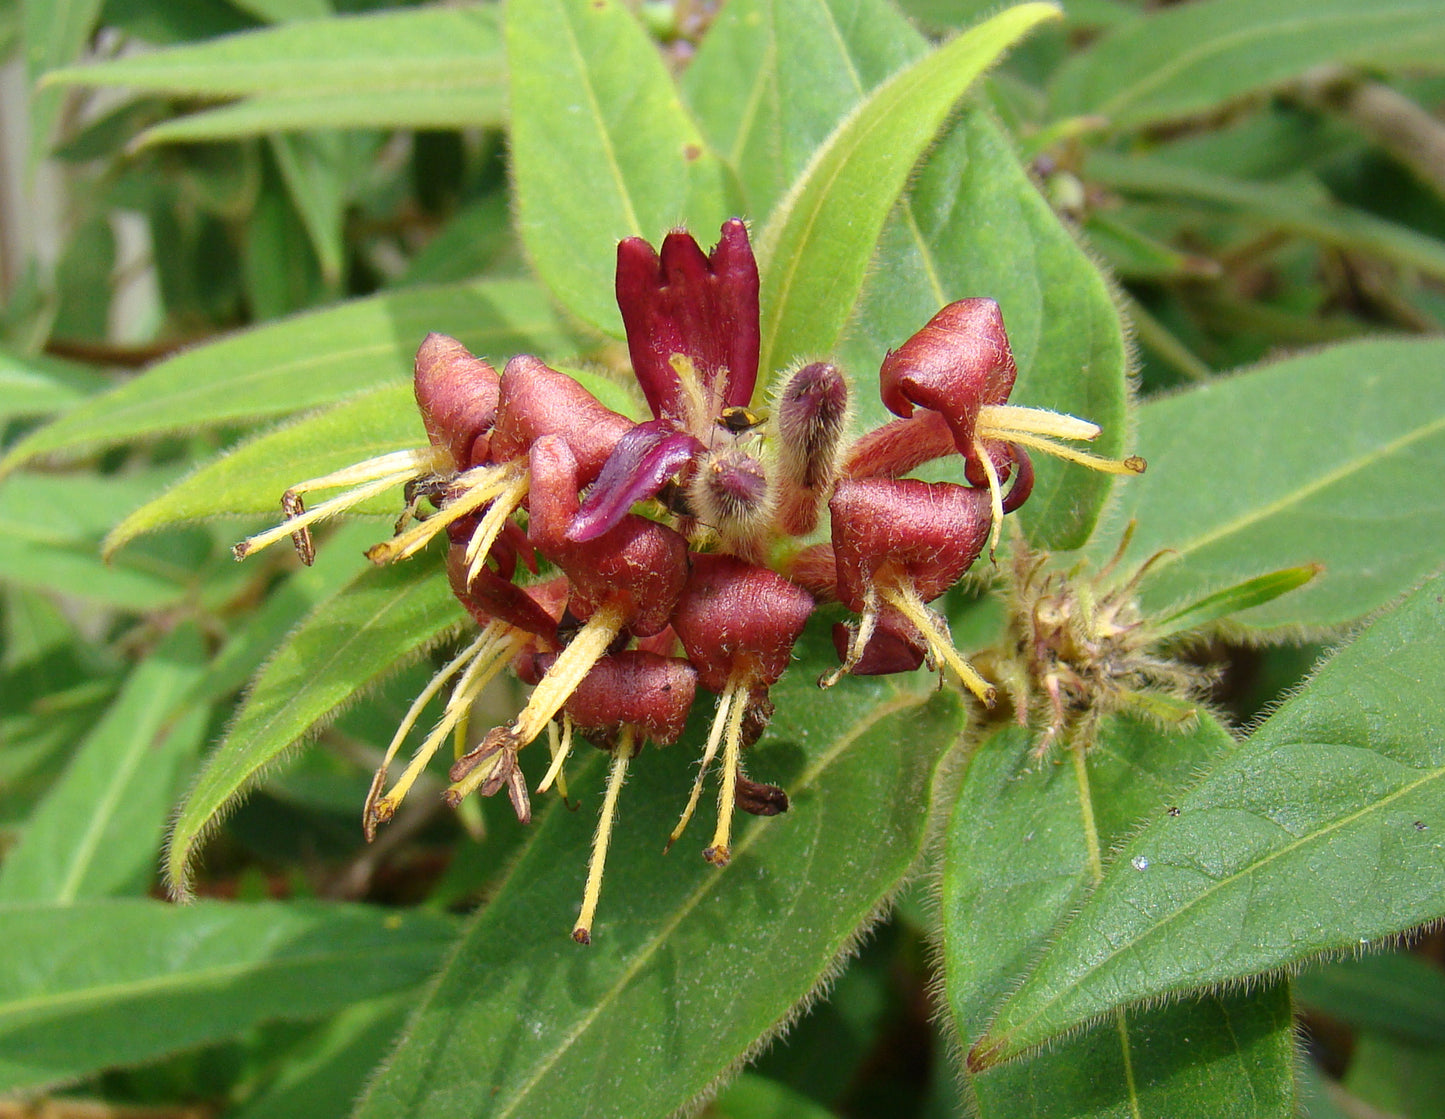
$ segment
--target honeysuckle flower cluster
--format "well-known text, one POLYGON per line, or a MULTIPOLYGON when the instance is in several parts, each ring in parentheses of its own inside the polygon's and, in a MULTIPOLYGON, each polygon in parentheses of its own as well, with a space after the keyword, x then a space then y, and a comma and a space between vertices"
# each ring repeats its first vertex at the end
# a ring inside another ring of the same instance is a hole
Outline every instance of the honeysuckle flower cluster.
POLYGON ((416 353, 414 385, 428 444, 297 484, 283 496, 284 523, 237 546, 237 558, 290 534, 304 562, 313 556, 308 526, 401 483, 408 503, 395 535, 366 553, 377 564, 402 559, 445 533, 450 586, 480 628, 477 637, 440 670, 406 715, 373 782, 362 821, 368 838, 389 818, 445 740, 459 731, 482 688, 508 665, 534 689, 521 713, 457 755, 444 796, 449 803, 505 790, 519 819, 530 819, 530 797, 519 754, 545 732, 552 757, 536 791, 563 785, 563 767, 578 734, 610 753, 611 763, 574 939, 589 943, 618 798, 629 764, 644 744, 676 742, 700 689, 717 697, 698 772, 668 845, 678 840, 697 807, 708 771, 718 768, 718 816, 703 857, 720 868, 730 861, 734 809, 767 816, 787 810, 784 790, 746 777, 742 758, 772 717, 770 689, 788 667, 795 642, 818 603, 840 602, 857 617, 833 628, 840 664, 819 685, 832 686, 845 676, 913 671, 926 661, 991 707, 996 690, 954 647, 944 617, 930 607, 997 541, 1002 518, 1026 502, 1033 484, 1031 449, 1118 474, 1143 470, 1141 459, 1105 460, 1064 441, 1093 439, 1100 430, 1086 420, 1007 403, 1017 373, 997 303, 980 297, 951 303, 885 359, 879 372, 882 401, 898 418, 850 442, 850 386, 836 365, 815 360, 782 372, 768 406, 755 405, 760 345, 758 271, 743 222, 732 219, 709 254, 683 229, 668 233, 659 251, 636 236, 618 244, 616 287, 632 368, 652 416, 640 424, 602 405, 580 382, 525 353, 511 358, 500 373, 452 339, 433 333, 416 353), (443 712, 399 777, 388 787, 391 763, 425 705, 450 684, 443 712), (967 485, 906 477, 928 460, 960 455, 967 485), (303 494, 340 486, 347 491, 306 511, 303 494))

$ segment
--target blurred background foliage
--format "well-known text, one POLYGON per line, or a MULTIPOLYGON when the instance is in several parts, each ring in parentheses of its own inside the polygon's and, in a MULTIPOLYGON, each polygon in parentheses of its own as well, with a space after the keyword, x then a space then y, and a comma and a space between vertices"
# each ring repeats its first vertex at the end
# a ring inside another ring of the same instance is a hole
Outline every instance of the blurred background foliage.
MULTIPOLYGON (((0 0, 0 138, 0 451, 151 363, 234 330, 347 300, 438 283, 526 277, 508 182, 504 63, 492 8, 426 7, 433 21, 354 39, 339 19, 409 7, 363 0, 0 0)), ((1380 4, 1401 17, 1386 36, 1342 3, 1067 0, 1065 21, 1039 30, 987 81, 986 96, 1046 196, 1111 274, 1135 343, 1143 398, 1292 351, 1379 333, 1437 335, 1445 322, 1445 12, 1440 5, 1380 4), (1305 28, 1285 41, 1272 32, 1298 18, 1305 28), (1238 30, 1271 28, 1246 50, 1238 30)), ((25 834, 83 825, 106 789, 126 805, 95 841, 115 845, 106 882, 71 881, 69 898, 155 893, 154 857, 169 809, 231 717, 242 686, 275 641, 330 587, 326 555, 310 573, 233 564, 234 523, 204 523, 141 537, 103 564, 100 544, 122 515, 258 425, 132 439, 96 452, 11 466, 0 496, 0 849, 15 855, 25 834), (90 775, 68 768, 80 742, 100 759, 90 775)), ((284 1011, 260 998, 254 1011, 113 1067, 59 1068, 56 1114, 81 1114, 82 1100, 135 1109, 98 1115, 339 1115, 385 1052, 414 991, 406 982, 434 968, 451 930, 445 916, 486 898, 522 837, 503 812, 452 819, 428 805, 402 817, 369 849, 355 823, 372 766, 431 666, 419 665, 370 692, 225 822, 208 854, 202 894, 250 901, 326 899, 417 906, 438 922, 413 935, 410 961, 334 1003, 284 1011)), ((710 1106, 711 1116, 945 1116, 963 1107, 934 997, 931 905, 915 887, 810 1011, 710 1106)), ((1392 954, 1311 967, 1294 988, 1309 1061, 1301 1072, 1312 1115, 1445 1115, 1445 936, 1425 931, 1392 954)), ((1238 725, 1248 725, 1304 680, 1331 635, 1308 633, 1298 646, 1215 648, 1229 666, 1217 699, 1238 725)), ((682 72, 719 5, 685 0, 638 6, 669 65, 682 72)), ((934 36, 967 26, 996 7, 992 0, 907 0, 905 12, 934 36)), ((0 879, 0 901, 30 901, 22 867, 0 879)))

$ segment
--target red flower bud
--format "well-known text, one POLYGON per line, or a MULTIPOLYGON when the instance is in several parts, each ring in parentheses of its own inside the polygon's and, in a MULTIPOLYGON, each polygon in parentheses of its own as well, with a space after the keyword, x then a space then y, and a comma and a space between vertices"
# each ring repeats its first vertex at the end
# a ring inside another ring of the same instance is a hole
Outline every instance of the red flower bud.
MULTIPOLYGON (((698 673, 686 660, 635 650, 626 650, 600 658, 564 704, 564 710, 584 733, 615 729, 625 723, 639 728, 648 739, 662 746, 673 743, 682 735, 695 693, 698 673)), ((536 656, 536 669, 543 674, 557 657, 553 652, 536 656)))
POLYGON ((838 474, 839 449, 848 418, 848 385, 837 368, 829 363, 817 362, 804 366, 788 376, 777 396, 775 408, 777 477, 780 503, 778 518, 783 530, 794 535, 806 535, 815 527, 821 502, 826 499, 838 474))
POLYGON ((492 462, 508 462, 525 454, 534 441, 548 434, 564 437, 577 463, 577 471, 583 485, 594 481, 616 442, 635 426, 633 421, 603 406, 588 390, 572 378, 550 368, 532 355, 519 355, 508 361, 501 378, 496 423, 491 439, 492 462))
POLYGON ((427 335, 417 352, 414 365, 414 392, 423 423, 431 444, 448 448, 459 470, 486 460, 488 437, 496 416, 500 388, 498 375, 488 361, 472 356, 457 339, 433 332, 427 335))

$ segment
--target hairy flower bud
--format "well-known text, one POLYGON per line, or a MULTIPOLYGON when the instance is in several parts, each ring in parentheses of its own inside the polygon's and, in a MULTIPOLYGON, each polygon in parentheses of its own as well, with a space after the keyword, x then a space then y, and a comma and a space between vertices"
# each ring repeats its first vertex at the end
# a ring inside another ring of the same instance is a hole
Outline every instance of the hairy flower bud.
POLYGON ((689 503, 699 520, 716 531, 724 549, 749 559, 761 559, 772 522, 772 501, 764 466, 759 459, 735 447, 713 455, 699 462, 688 492, 689 503))
POLYGON ((779 492, 778 523, 791 535, 805 535, 815 528, 821 503, 827 499, 838 473, 841 442, 847 425, 849 401, 847 384, 837 367, 820 361, 803 366, 787 377, 777 395, 774 408, 776 473, 779 492))

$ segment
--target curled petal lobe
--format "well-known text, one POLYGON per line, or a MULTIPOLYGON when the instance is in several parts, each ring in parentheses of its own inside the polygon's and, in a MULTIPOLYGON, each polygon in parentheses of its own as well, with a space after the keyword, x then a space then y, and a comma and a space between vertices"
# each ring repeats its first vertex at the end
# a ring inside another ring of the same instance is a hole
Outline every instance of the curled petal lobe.
POLYGON ((484 567, 468 583, 465 545, 454 544, 448 549, 447 574, 456 597, 480 625, 485 626, 491 619, 499 619, 516 628, 543 638, 550 645, 557 644, 557 619, 561 614, 566 595, 565 581, 553 580, 526 590, 484 567))
POLYGON ((667 421, 653 420, 632 428, 616 444, 567 531, 567 538, 578 543, 586 543, 611 529, 627 514, 635 503, 654 497, 685 466, 697 455, 705 451, 703 444, 688 434, 678 431, 667 421))
MULTIPOLYGON (((924 663, 926 650, 918 639, 917 631, 894 611, 884 611, 880 616, 875 628, 860 657, 851 667, 851 674, 856 676, 887 675, 914 671, 924 663)), ((840 660, 846 660, 854 632, 845 623, 838 622, 832 627, 832 640, 840 660)))

